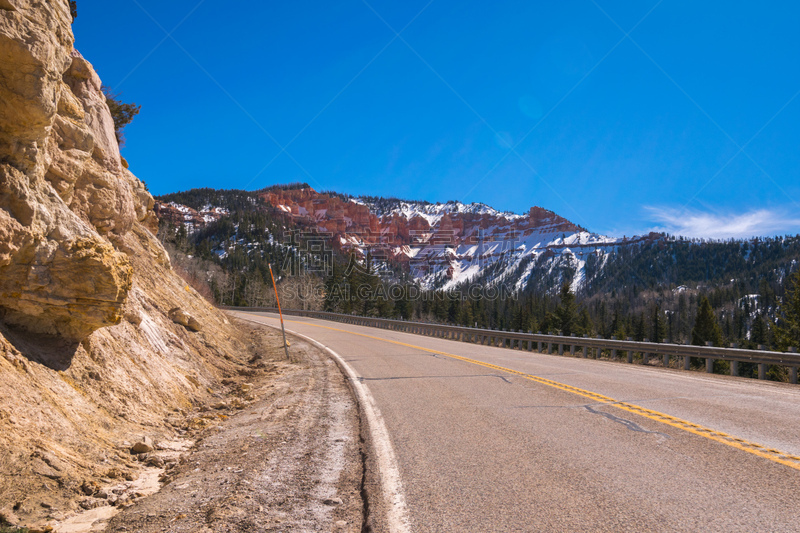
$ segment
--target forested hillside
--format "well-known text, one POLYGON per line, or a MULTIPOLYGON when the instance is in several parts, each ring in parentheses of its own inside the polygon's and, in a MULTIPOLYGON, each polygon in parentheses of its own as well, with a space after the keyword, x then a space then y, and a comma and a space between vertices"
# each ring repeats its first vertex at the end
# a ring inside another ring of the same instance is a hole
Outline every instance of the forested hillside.
MULTIPOLYGON (((160 237, 168 244, 187 278, 221 305, 274 305, 268 266, 272 264, 285 305, 349 313, 453 323, 480 327, 690 343, 703 297, 709 301, 720 335, 714 343, 772 347, 789 346, 778 330, 784 321, 789 276, 798 270, 800 236, 721 241, 711 241, 652 234, 643 239, 620 241, 612 248, 598 248, 585 254, 580 283, 576 283, 577 263, 541 253, 514 264, 511 254, 501 255, 469 281, 444 290, 425 290, 419 285, 408 265, 372 255, 369 245, 357 250, 343 248, 326 233, 315 233, 315 227, 261 200, 266 191, 307 189, 307 184, 293 184, 256 192, 201 189, 167 195, 157 199, 201 210, 210 206, 224 208, 229 214, 191 233, 183 226, 161 224, 160 237)), ((409 202, 394 199, 362 198, 355 200, 390 212, 409 202)), ((432 212, 443 204, 421 203, 413 209, 432 212)), ((351 201, 348 195, 338 195, 341 200, 351 201)))

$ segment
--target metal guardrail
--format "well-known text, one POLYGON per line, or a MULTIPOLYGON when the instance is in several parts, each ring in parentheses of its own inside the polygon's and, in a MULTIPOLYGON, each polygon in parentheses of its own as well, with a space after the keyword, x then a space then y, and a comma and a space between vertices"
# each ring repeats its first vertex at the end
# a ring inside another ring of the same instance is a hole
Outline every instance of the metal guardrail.
MULTIPOLYGON (((566 349, 571 356, 578 354, 584 358, 600 358, 603 351, 609 351, 612 359, 618 359, 621 351, 626 353, 628 363, 634 363, 635 354, 641 354, 641 362, 646 365, 651 358, 661 356, 664 367, 668 367, 673 356, 682 360, 684 369, 689 371, 691 358, 701 358, 705 360, 706 372, 712 373, 715 360, 730 361, 730 375, 738 375, 738 363, 758 364, 758 379, 766 379, 767 365, 777 365, 790 368, 790 382, 797 385, 800 356, 793 347, 787 352, 688 345, 585 337, 576 337, 472 328, 431 323, 366 317, 327 312, 283 309, 283 314, 329 320, 356 325, 372 327, 499 347, 544 353, 564 355, 566 349)), ((221 309, 243 311, 278 312, 278 308, 252 307, 226 307, 221 309)))

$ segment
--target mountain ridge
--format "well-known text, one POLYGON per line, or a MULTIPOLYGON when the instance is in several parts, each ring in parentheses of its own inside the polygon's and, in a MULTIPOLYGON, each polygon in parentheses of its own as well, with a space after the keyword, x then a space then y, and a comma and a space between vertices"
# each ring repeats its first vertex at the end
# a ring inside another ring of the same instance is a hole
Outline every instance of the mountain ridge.
MULTIPOLYGON (((614 246, 618 240, 590 232, 549 210, 534 205, 526 215, 498 211, 483 203, 465 204, 455 201, 433 203, 392 198, 356 197, 329 192, 321 194, 305 184, 294 184, 285 188, 275 186, 250 193, 298 227, 329 236, 331 245, 345 253, 354 253, 363 260, 369 253, 372 260, 393 262, 403 265, 425 288, 450 288, 475 277, 499 261, 506 261, 509 255, 516 258, 507 266, 512 269, 526 256, 552 253, 567 256, 581 269, 584 254, 614 246)), ((217 217, 208 210, 185 214, 174 200, 180 193, 162 196, 155 209, 159 216, 175 223, 182 221, 194 227, 203 225, 202 217, 217 217)))

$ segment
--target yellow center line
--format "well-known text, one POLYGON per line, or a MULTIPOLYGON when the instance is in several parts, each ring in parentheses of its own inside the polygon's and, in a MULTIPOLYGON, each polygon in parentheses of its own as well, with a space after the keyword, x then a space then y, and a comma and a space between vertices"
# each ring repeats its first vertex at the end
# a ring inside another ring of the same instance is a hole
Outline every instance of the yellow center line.
POLYGON ((591 399, 599 403, 614 407, 688 432, 735 448, 795 469, 800 471, 800 457, 770 448, 666 414, 633 404, 619 401, 604 395, 516 370, 469 358, 433 349, 347 330, 300 321, 288 320, 286 321, 358 336, 424 351, 469 363, 519 376, 528 380, 591 399))

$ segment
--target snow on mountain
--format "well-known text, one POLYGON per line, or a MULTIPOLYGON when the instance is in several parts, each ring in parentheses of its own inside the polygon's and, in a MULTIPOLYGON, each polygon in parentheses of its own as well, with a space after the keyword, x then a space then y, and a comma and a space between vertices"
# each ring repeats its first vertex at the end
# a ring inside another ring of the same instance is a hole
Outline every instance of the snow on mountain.
POLYGON ((456 201, 441 203, 416 202, 396 199, 388 199, 374 200, 366 198, 353 198, 349 201, 370 207, 370 211, 381 217, 398 215, 408 220, 418 216, 426 220, 431 227, 437 225, 444 215, 461 214, 486 215, 511 221, 524 218, 524 215, 499 211, 482 203, 474 203, 466 204, 456 201))
POLYGON ((620 240, 583 231, 564 236, 561 232, 534 231, 526 235, 500 234, 488 241, 454 246, 444 245, 425 245, 409 248, 409 263, 413 277, 425 288, 451 289, 478 280, 489 286, 501 283, 512 287, 516 291, 524 289, 534 274, 541 274, 543 270, 551 276, 557 269, 570 269, 573 290, 579 289, 584 284, 587 259, 591 256, 602 262, 606 261, 609 254, 613 254, 620 240))
MULTIPOLYGON (((362 259, 370 258, 376 271, 393 272, 387 265, 400 265, 424 289, 455 289, 470 284, 485 287, 503 286, 517 292, 531 286, 555 291, 565 281, 570 281, 573 290, 578 290, 600 270, 619 247, 645 238, 619 239, 592 233, 549 210, 533 206, 526 215, 503 212, 482 203, 467 204, 456 201, 437 203, 368 197, 353 198, 333 193, 320 193, 309 187, 287 189, 271 188, 257 193, 257 197, 277 214, 327 237, 332 247, 362 259)), ((208 203, 199 211, 172 202, 155 206, 159 216, 184 225, 190 232, 226 215, 228 211, 208 203)), ((220 246, 219 255, 228 251, 220 246)))

